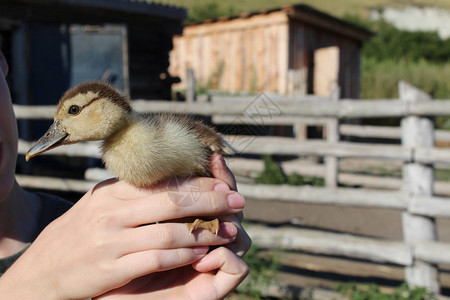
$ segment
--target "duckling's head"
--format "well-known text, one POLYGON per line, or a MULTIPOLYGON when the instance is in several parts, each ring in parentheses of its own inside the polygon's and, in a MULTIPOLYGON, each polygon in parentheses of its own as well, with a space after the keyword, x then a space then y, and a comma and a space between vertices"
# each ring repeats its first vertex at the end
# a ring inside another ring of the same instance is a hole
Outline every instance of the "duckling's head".
POLYGON ((26 155, 27 162, 32 157, 61 145, 75 143, 82 141, 86 141, 105 140, 112 136, 121 129, 127 126, 131 119, 132 108, 127 98, 111 86, 107 84, 99 82, 85 82, 67 91, 59 101, 53 123, 48 130, 29 150, 26 155))

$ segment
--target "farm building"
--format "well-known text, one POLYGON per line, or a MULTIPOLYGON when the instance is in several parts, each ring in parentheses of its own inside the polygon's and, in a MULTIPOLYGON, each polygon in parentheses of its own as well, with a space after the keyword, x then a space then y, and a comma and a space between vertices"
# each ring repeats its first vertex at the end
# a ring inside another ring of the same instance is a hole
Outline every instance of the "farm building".
POLYGON ((152 3, 123 0, 5 0, 0 2, 0 33, 4 41, 4 51, 11 66, 10 80, 14 98, 17 103, 35 105, 54 104, 65 90, 83 81, 90 80, 103 80, 108 81, 127 93, 133 98, 162 99, 170 97, 172 79, 167 72, 169 64, 169 52, 172 48, 172 36, 181 32, 183 19, 187 16, 185 9, 152 3))
POLYGON ((186 89, 186 73, 188 68, 193 68, 198 86, 232 92, 257 92, 261 91, 292 95, 313 94, 327 96, 337 83, 341 88, 341 97, 358 98, 360 90, 360 53, 362 42, 370 38, 372 33, 366 30, 331 16, 305 5, 294 5, 275 9, 250 13, 245 13, 235 17, 224 17, 186 26, 182 34, 174 37, 174 47, 170 55, 170 73, 183 79, 173 88, 186 89))

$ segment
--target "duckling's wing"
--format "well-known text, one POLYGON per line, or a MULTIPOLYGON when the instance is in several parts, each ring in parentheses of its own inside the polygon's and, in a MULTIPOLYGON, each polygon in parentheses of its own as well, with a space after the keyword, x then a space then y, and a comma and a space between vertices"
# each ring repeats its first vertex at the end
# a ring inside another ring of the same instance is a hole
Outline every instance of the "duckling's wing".
POLYGON ((175 122, 179 124, 188 129, 192 130, 198 138, 201 143, 212 152, 216 152, 225 155, 231 155, 235 153, 233 149, 222 137, 222 136, 211 127, 203 123, 202 121, 191 118, 189 116, 172 114, 168 113, 158 113, 147 116, 151 118, 157 123, 163 124, 167 122, 175 122))
POLYGON ((216 152, 223 155, 231 155, 235 153, 232 148, 222 137, 222 136, 211 127, 197 120, 198 121, 191 121, 190 125, 192 129, 196 134, 201 142, 208 148, 213 152, 216 152))

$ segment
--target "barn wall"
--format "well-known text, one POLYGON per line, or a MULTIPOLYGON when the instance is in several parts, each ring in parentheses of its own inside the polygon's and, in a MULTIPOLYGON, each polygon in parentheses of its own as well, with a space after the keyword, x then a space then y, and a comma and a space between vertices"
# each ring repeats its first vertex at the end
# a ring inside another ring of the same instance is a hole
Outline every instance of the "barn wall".
POLYGON ((339 76, 338 81, 341 88, 341 96, 347 98, 359 98, 360 86, 360 42, 354 39, 318 28, 304 23, 299 20, 291 20, 289 34, 290 38, 289 49, 290 56, 289 63, 289 69, 295 69, 308 68, 308 93, 314 93, 312 78, 314 78, 314 51, 322 48, 335 46, 339 47, 340 52, 339 59, 339 76))
POLYGON ((261 91, 285 93, 288 62, 288 20, 286 14, 281 11, 271 13, 225 21, 195 25, 185 27, 183 35, 175 37, 173 50, 170 54, 171 65, 169 69, 172 76, 179 76, 182 81, 173 88, 178 89, 185 89, 186 68, 194 68, 198 85, 205 88, 224 90, 231 92, 245 91, 250 92, 256 92, 261 91))

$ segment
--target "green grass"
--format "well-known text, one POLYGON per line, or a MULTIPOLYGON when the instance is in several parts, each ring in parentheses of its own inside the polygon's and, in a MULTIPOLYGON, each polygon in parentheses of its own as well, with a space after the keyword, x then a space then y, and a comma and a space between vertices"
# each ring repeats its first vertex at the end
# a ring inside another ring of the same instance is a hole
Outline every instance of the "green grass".
POLYGON ((413 62, 404 60, 394 61, 383 61, 381 62, 365 58, 362 61, 362 99, 390 98, 398 98, 398 81, 403 80, 421 89, 436 99, 450 99, 450 81, 447 79, 450 78, 450 62, 441 64, 428 62, 424 60, 413 62))
POLYGON ((402 171, 401 168, 395 168, 379 166, 369 166, 365 168, 365 170, 361 173, 364 174, 378 176, 384 177, 383 176, 400 178, 402 174, 401 175, 402 171))
MULTIPOLYGON (((377 61, 373 59, 362 58, 362 83, 361 98, 366 99, 384 99, 398 98, 398 82, 402 80, 407 82, 415 86, 429 94, 435 99, 450 99, 450 66, 450 62, 444 63, 432 63, 422 60, 415 62, 405 60, 393 61, 377 61)), ((441 117, 436 117, 436 128, 450 130, 450 117, 445 116, 441 117)))
POLYGON ((300 186, 300 185, 323 186, 325 185, 324 179, 322 178, 311 176, 305 176, 294 173, 289 175, 285 175, 280 166, 268 155, 263 157, 264 165, 264 170, 256 177, 255 181, 260 184, 279 185, 284 184, 300 186))
POLYGON ((436 168, 434 172, 435 180, 444 181, 450 181, 450 170, 448 169, 444 169, 436 168))
POLYGON ((397 288, 391 293, 385 293, 381 291, 378 285, 374 284, 358 284, 351 282, 338 285, 337 289, 342 295, 347 296, 349 300, 432 300, 437 299, 432 294, 426 291, 426 289, 418 287, 412 288, 408 287, 408 286, 405 282, 397 288))
MULTIPOLYGON (((401 168, 387 168, 380 166, 376 167, 374 166, 370 166, 372 167, 368 167, 363 171, 358 174, 366 175, 370 175, 375 176, 401 178, 402 176, 402 172, 401 168)), ((450 169, 435 168, 434 171, 434 179, 437 181, 444 181, 449 182, 450 180, 450 169)))
POLYGON ((202 0, 158 0, 155 2, 185 7, 189 9, 206 5, 213 2, 217 3, 220 11, 229 14, 231 8, 233 14, 244 12, 255 11, 279 7, 285 5, 301 3, 306 4, 335 16, 340 17, 348 13, 356 14, 364 17, 368 17, 368 9, 372 7, 380 7, 388 5, 395 6, 411 5, 413 4, 421 6, 436 6, 450 9, 450 2, 447 0, 341 0, 337 1, 333 0, 258 0, 226 0, 222 1, 202 0))
POLYGON ((271 284, 277 284, 276 274, 281 265, 280 260, 282 254, 281 250, 277 249, 263 252, 259 250, 255 242, 244 257, 245 262, 249 265, 250 271, 249 275, 237 289, 237 294, 239 294, 241 299, 264 299, 263 293, 269 288, 271 284))

